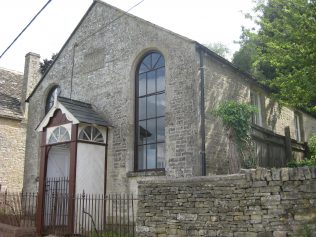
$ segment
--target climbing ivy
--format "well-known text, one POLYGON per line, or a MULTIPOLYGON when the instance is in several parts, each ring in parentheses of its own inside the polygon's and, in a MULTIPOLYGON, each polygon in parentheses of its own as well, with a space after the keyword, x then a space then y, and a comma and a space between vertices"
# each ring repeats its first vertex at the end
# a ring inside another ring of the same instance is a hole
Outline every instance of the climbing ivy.
MULTIPOLYGON (((244 163, 248 163, 249 158, 245 160, 245 151, 250 150, 252 146, 251 145, 251 138, 250 134, 251 128, 251 119, 253 114, 257 112, 257 108, 248 104, 234 101, 225 101, 219 105, 216 109, 212 110, 211 112, 214 116, 219 117, 222 121, 224 126, 227 131, 230 146, 228 153, 230 165, 230 173, 234 173, 239 172, 240 166, 240 156, 243 157, 244 163), (236 150, 238 154, 234 151, 236 150), (237 149, 234 147, 237 146, 237 149)), ((251 151, 247 153, 252 153, 251 151)))

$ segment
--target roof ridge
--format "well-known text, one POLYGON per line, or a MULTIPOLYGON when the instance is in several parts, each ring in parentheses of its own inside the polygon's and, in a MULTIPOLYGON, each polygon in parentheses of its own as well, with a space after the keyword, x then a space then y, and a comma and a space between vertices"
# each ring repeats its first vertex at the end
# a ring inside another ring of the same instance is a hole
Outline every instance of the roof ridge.
POLYGON ((2 67, 0 67, 0 70, 2 70, 14 73, 21 75, 22 75, 25 73, 15 70, 2 67))
POLYGON ((92 105, 89 103, 84 102, 77 100, 71 99, 66 97, 58 96, 58 101, 63 102, 69 102, 76 103, 78 105, 84 105, 88 107, 92 108, 92 105), (59 100, 60 99, 62 100, 59 100))

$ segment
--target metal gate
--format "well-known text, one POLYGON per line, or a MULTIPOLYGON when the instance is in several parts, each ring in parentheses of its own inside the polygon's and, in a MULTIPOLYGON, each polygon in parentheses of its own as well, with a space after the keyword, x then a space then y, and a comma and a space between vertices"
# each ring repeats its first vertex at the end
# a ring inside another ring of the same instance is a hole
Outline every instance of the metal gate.
POLYGON ((68 177, 61 177, 59 178, 48 178, 45 183, 45 197, 44 220, 44 232, 50 234, 59 234, 63 233, 67 230, 68 222, 68 210, 69 194, 68 189, 69 185, 69 181, 68 177))

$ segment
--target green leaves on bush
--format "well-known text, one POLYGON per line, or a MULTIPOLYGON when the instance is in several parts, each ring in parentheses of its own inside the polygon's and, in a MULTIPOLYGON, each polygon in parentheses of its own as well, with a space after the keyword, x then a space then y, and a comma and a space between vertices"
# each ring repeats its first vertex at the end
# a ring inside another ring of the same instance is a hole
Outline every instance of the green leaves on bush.
POLYGON ((308 144, 308 148, 310 152, 310 157, 308 157, 300 161, 295 160, 291 161, 288 163, 288 167, 304 167, 302 166, 316 167, 316 134, 315 134, 309 139, 308 144))
POLYGON ((250 140, 251 120, 253 114, 257 112, 257 108, 248 104, 244 103, 240 103, 235 101, 226 101, 219 105, 217 109, 213 110, 211 113, 217 117, 221 118, 224 125, 228 130, 232 129, 234 136, 236 142, 239 148, 240 149, 244 148, 250 140))
POLYGON ((316 157, 311 157, 313 158, 305 158, 304 160, 298 161, 291 161, 288 163, 288 167, 300 167, 307 166, 312 167, 316 166, 316 157))

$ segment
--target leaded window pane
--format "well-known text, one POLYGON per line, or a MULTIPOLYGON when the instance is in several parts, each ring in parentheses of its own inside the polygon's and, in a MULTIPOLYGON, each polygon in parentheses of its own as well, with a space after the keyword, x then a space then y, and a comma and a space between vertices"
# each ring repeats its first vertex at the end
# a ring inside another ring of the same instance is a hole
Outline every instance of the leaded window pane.
POLYGON ((150 94, 155 92, 156 90, 156 78, 155 71, 151 71, 147 73, 147 94, 150 94))
POLYGON ((141 144, 146 144, 146 139, 148 135, 147 131, 146 122, 147 121, 141 121, 139 122, 138 131, 138 143, 141 144))
POLYGON ((162 94, 157 95, 157 117, 160 116, 164 116, 165 112, 165 95, 164 93, 162 94))
POLYGON ((147 148, 147 167, 145 168, 150 169, 155 169, 156 167, 156 144, 151 144, 146 146, 147 148))
POLYGON ((148 132, 147 143, 152 143, 156 142, 156 130, 157 132, 156 125, 156 119, 149 119, 151 120, 147 120, 147 130, 148 132))
POLYGON ((155 103, 156 105, 155 100, 156 96, 154 95, 152 96, 147 97, 147 119, 150 118, 152 118, 156 116, 156 107, 155 103))
POLYGON ((140 98, 139 101, 139 108, 138 106, 139 112, 139 120, 147 119, 146 118, 146 97, 142 97, 144 98, 140 98))
POLYGON ((146 168, 146 146, 139 146, 138 149, 138 170, 145 170, 146 168))
POLYGON ((157 146, 157 168, 164 168, 165 166, 165 143, 158 143, 157 146))
POLYGON ((58 86, 54 86, 50 91, 48 94, 46 101, 45 110, 46 115, 48 112, 52 107, 54 103, 55 99, 60 93, 60 87, 58 86))
POLYGON ((157 89, 158 93, 160 91, 164 91, 165 89, 165 68, 161 68, 157 70, 157 89))
POLYGON ((142 96, 146 94, 146 74, 144 73, 142 74, 140 74, 139 77, 139 96, 142 96))
POLYGON ((157 119, 157 140, 158 142, 162 142, 165 141, 165 118, 163 117, 161 117, 157 119))

